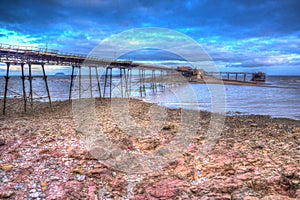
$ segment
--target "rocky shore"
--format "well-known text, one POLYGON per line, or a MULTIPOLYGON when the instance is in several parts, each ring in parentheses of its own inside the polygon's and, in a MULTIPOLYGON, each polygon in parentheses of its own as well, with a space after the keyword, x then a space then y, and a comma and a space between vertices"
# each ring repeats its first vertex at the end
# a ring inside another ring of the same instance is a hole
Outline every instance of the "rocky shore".
MULTIPOLYGON (((208 149, 204 148, 210 126, 211 113, 201 111, 195 134, 192 141, 182 154, 178 154, 175 160, 170 162, 157 171, 141 173, 128 173, 104 164, 98 160, 90 153, 81 140, 82 133, 77 130, 78 123, 73 117, 74 111, 71 103, 67 102, 53 102, 53 111, 50 112, 48 103, 35 103, 34 110, 22 114, 22 104, 9 102, 6 116, 0 115, 0 199, 147 199, 242 199, 247 200, 266 199, 300 199, 300 121, 285 119, 274 119, 267 116, 228 116, 223 120, 222 130, 213 147, 208 149)), ((182 110, 178 109, 163 109, 166 115, 160 128, 154 135, 139 137, 122 129, 115 120, 112 111, 111 101, 107 99, 95 101, 95 112, 97 116, 97 122, 111 142, 124 151, 143 152, 152 152, 170 143, 180 129, 182 110)), ((146 129, 153 126, 151 119, 151 109, 153 105, 138 100, 130 99, 129 104, 129 113, 137 126, 146 129)))

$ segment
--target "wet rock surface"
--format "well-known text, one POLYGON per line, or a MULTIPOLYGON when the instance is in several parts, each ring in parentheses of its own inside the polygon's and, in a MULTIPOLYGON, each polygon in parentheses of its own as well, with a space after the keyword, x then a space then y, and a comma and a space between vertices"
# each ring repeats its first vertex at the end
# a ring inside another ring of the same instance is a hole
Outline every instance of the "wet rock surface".
MULTIPOLYGON (((88 150, 80 138, 80 133, 77 129, 77 125, 72 113, 72 105, 67 102, 53 102, 54 111, 49 113, 48 104, 42 103, 37 103, 32 113, 26 113, 12 112, 0 117, 0 199, 127 199, 252 199, 300 199, 300 122, 286 119, 274 119, 264 116, 246 116, 226 117, 220 137, 218 137, 214 146, 210 148, 205 148, 211 115, 210 113, 202 112, 196 134, 184 152, 157 171, 141 173, 127 173, 121 170, 117 170, 97 160, 88 150)), ((142 127, 146 131, 149 126, 155 131, 145 134, 141 137, 136 136, 133 129, 125 129, 118 125, 120 115, 117 121, 111 111, 111 102, 108 100, 96 101, 97 121, 109 140, 123 151, 129 151, 141 153, 151 153, 170 143, 180 128, 181 116, 181 109, 171 110, 165 108, 165 123, 151 121, 151 104, 136 100, 130 100, 129 113, 136 126, 142 127)))

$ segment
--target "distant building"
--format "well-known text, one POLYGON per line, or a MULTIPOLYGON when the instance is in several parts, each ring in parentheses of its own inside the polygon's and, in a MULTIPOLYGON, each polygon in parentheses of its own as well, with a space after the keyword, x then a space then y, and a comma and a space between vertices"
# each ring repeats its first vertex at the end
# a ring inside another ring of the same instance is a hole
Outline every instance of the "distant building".
POLYGON ((180 72, 183 76, 189 79, 189 81, 193 81, 202 80, 204 78, 205 74, 204 70, 193 69, 190 67, 182 66, 178 66, 176 70, 176 71, 180 72))
POLYGON ((266 74, 262 72, 255 72, 257 73, 252 73, 252 77, 251 81, 263 81, 263 83, 266 79, 266 74))

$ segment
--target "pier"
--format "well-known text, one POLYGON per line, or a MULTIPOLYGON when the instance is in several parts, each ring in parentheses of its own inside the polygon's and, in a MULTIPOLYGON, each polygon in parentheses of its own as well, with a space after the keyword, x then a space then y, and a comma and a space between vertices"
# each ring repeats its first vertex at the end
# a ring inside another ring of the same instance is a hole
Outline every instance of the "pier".
POLYGON ((35 99, 33 92, 34 85, 33 80, 35 76, 32 73, 32 66, 36 65, 40 67, 45 88, 46 96, 37 98, 46 98, 49 103, 50 110, 52 110, 51 96, 48 84, 48 77, 45 69, 47 65, 69 66, 71 69, 69 92, 69 101, 75 98, 87 98, 91 97, 102 98, 113 98, 113 91, 118 90, 119 97, 131 97, 132 88, 138 89, 141 98, 146 95, 146 88, 155 93, 159 91, 163 91, 165 87, 177 85, 189 82, 200 83, 215 83, 219 84, 220 80, 238 83, 249 83, 249 73, 237 72, 206 72, 203 76, 198 73, 202 70, 193 69, 194 74, 179 71, 175 68, 168 68, 161 66, 153 66, 126 60, 112 60, 95 57, 90 57, 85 55, 66 53, 62 53, 56 50, 50 50, 47 48, 38 48, 14 45, 0 44, 0 62, 5 64, 6 72, 4 77, 5 81, 3 96, 3 106, 2 111, 4 115, 6 110, 9 87, 11 65, 20 66, 22 85, 22 94, 23 108, 26 113, 29 104, 32 110, 35 99), (114 77, 118 78, 117 84, 113 81, 114 77), (99 70, 104 72, 100 75, 99 70), (87 89, 82 87, 87 85, 87 89), (93 90, 93 86, 98 89, 93 90), (85 69, 85 74, 82 73, 85 69))
POLYGON ((141 96, 146 92, 146 84, 149 83, 146 74, 151 74, 150 81, 151 88, 154 92, 158 90, 158 87, 164 88, 169 82, 157 82, 156 77, 160 75, 171 76, 176 74, 176 70, 158 66, 152 66, 139 63, 133 63, 132 61, 112 60, 90 57, 84 55, 65 53, 61 53, 55 50, 51 50, 44 48, 37 48, 12 45, 0 44, 0 62, 6 64, 5 82, 3 100, 3 114, 5 114, 6 108, 8 90, 8 85, 10 77, 10 69, 11 65, 16 65, 20 66, 22 83, 22 96, 24 107, 24 111, 26 112, 28 103, 32 109, 34 100, 33 93, 34 84, 33 83, 32 66, 37 65, 41 67, 43 80, 49 103, 50 109, 52 109, 51 99, 45 67, 47 65, 55 65, 68 66, 72 67, 71 72, 69 95, 69 100, 72 100, 73 91, 77 89, 78 90, 78 98, 82 98, 82 82, 84 77, 89 79, 90 97, 108 98, 112 98, 112 92, 115 87, 119 87, 122 97, 129 97, 133 82, 132 77, 132 70, 138 71, 139 81, 134 83, 139 85, 141 96), (117 86, 113 84, 113 70, 117 69, 119 72, 118 76, 120 80, 117 86), (100 68, 105 69, 104 78, 104 86, 101 88, 100 80, 102 76, 97 72, 100 68), (92 87, 93 87, 93 83, 92 79, 95 79, 98 90, 98 94, 93 94, 92 87), (82 68, 87 68, 90 73, 87 75, 82 75, 82 68), (26 93, 26 86, 25 81, 29 81, 29 94, 26 93), (28 76, 25 75, 25 65, 28 66, 28 76), (78 75, 75 74, 75 69, 78 69, 78 75), (77 83, 77 88, 74 81, 76 77, 77 83))

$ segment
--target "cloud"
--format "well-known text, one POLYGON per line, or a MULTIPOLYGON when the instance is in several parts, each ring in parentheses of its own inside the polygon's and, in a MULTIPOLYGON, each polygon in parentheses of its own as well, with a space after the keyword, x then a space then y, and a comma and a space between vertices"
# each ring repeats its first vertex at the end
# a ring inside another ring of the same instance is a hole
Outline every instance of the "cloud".
POLYGON ((227 1, 208 0, 200 1, 145 1, 132 0, 118 1, 94 1, 96 0, 82 1, 78 0, 72 1, 68 0, 64 1, 53 0, 37 1, 39 0, 18 1, 1 1, 0 23, 9 29, 27 34, 41 33, 46 34, 50 31, 60 31, 66 28, 79 28, 83 31, 99 30, 102 29, 106 30, 111 29, 110 32, 119 31, 144 26, 153 26, 169 28, 179 30, 197 30, 198 34, 202 34, 206 35, 210 34, 219 35, 219 34, 237 37, 248 36, 244 34, 250 34, 253 36, 263 36, 273 34, 289 33, 299 30, 300 26, 299 2, 295 0, 279 1, 263 1, 255 0, 250 2, 237 0, 227 1))
MULTIPOLYGON (((278 64, 282 64, 280 58, 287 58, 291 55, 300 55, 300 1, 296 0, 275 1, 271 0, 254 0, 250 1, 238 0, 223 1, 215 0, 191 0, 183 1, 179 0, 169 1, 143 0, 117 0, 113 1, 105 0, 63 0, 29 0, 25 1, 19 0, 5 0, 0 2, 0 42, 6 42, 29 45, 30 44, 43 47, 47 44, 49 48, 56 49, 61 51, 87 54, 104 39, 132 28, 149 27, 157 27, 175 30, 185 34, 201 44, 216 62, 233 66, 272 66, 278 64)), ((283 60, 288 66, 297 63, 294 56, 291 60, 283 60)), ((142 41, 138 38, 132 38, 132 45, 142 41)), ((164 55, 166 59, 170 59, 168 55, 164 55)), ((146 42, 156 42, 150 40, 146 42)))

